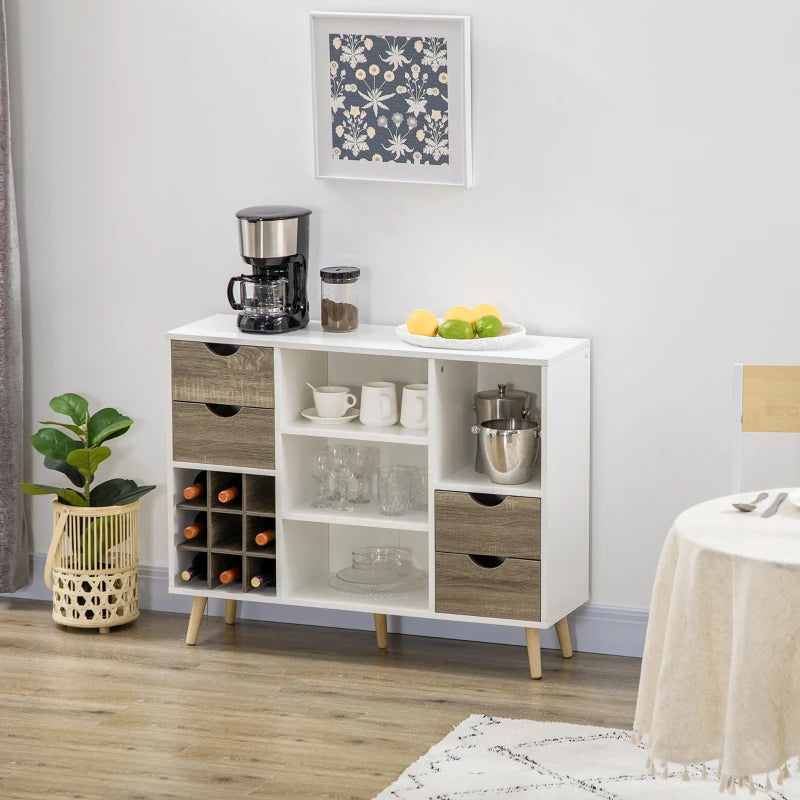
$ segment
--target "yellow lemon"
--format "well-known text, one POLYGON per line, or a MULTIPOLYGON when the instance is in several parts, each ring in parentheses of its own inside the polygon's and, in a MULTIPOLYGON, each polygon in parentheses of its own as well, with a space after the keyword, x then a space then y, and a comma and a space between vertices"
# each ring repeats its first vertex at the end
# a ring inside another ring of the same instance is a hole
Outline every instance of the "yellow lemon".
POLYGON ((471 322, 471 310, 464 306, 453 306, 444 314, 444 321, 448 321, 453 319, 471 322))
POLYGON ((437 317, 431 312, 426 310, 416 310, 409 315, 406 322, 408 332, 412 334, 428 336, 435 336, 439 325, 437 317))
POLYGON ((470 311, 470 316, 465 318, 474 324, 479 318, 486 316, 493 316, 502 319, 500 313, 494 305, 483 303, 485 304, 479 304, 470 311))

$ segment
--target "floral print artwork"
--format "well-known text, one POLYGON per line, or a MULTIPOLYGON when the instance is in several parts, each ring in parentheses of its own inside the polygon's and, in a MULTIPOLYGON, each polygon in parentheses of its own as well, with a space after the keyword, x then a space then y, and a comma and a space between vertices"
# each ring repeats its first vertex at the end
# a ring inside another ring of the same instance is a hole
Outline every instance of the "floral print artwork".
POLYGON ((330 106, 333 139, 332 158, 340 160, 436 165, 449 165, 448 85, 447 40, 443 37, 330 34, 329 41, 330 106))

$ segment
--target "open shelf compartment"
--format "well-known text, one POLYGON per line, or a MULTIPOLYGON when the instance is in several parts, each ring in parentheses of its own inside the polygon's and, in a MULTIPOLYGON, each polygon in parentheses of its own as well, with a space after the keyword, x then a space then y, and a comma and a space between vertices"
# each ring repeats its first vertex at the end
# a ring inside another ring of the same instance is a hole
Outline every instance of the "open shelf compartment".
POLYGON ((510 388, 527 391, 535 396, 530 419, 541 424, 542 390, 542 367, 510 364, 441 360, 433 361, 431 373, 431 390, 430 425, 437 430, 437 441, 431 452, 431 481, 434 488, 461 491, 522 496, 541 497, 542 448, 531 478, 523 484, 510 485, 493 483, 488 476, 474 470, 478 438, 471 430, 475 424, 474 395, 478 392, 497 388, 498 384, 505 384, 510 388))
POLYGON ((333 525, 302 521, 286 521, 283 525, 283 534, 279 548, 281 597, 306 604, 369 611, 393 610, 399 613, 430 612, 429 579, 430 574, 428 536, 427 532, 367 528, 349 525, 333 525), (411 565, 426 574, 424 586, 409 592, 363 594, 340 591, 329 584, 338 571, 351 565, 353 549, 373 546, 395 546, 404 548, 411 565))
POLYGON ((403 385, 428 382, 428 359, 424 357, 417 358, 299 350, 285 350, 280 353, 285 399, 280 426, 283 433, 301 436, 329 438, 343 438, 364 441, 404 443, 425 446, 428 442, 427 430, 409 430, 398 424, 385 427, 364 426, 359 419, 343 424, 317 424, 301 416, 302 410, 314 408, 313 393, 307 384, 344 386, 358 398, 356 408, 360 408, 362 384, 375 381, 387 381, 396 384, 398 413, 401 407, 403 385))
MULTIPOLYGON (((409 465, 421 469, 428 469, 428 449, 393 443, 373 443, 376 453, 377 462, 370 476, 369 503, 355 504, 353 512, 337 512, 330 508, 313 508, 310 503, 317 494, 317 484, 312 477, 311 470, 312 455, 329 445, 329 440, 304 437, 286 437, 287 443, 284 448, 285 475, 281 497, 283 505, 281 516, 286 520, 347 524, 360 526, 428 531, 428 511, 412 511, 399 516, 385 516, 379 512, 377 502, 377 481, 375 467, 382 465, 409 465)), ((351 482, 348 490, 353 491, 355 485, 351 482)))

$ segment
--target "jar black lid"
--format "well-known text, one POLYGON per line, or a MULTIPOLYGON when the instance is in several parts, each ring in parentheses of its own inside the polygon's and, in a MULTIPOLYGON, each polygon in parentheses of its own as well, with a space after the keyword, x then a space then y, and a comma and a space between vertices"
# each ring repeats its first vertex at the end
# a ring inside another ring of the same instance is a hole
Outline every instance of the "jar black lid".
POLYGON ((360 269, 356 267, 325 267, 320 270, 320 275, 323 281, 327 283, 346 283, 355 281, 360 275, 360 269))

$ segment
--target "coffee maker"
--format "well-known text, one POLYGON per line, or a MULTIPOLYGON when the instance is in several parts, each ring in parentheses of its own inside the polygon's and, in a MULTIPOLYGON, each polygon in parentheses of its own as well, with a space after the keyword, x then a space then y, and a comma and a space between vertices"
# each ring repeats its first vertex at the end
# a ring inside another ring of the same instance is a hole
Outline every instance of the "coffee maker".
POLYGON ((244 274, 230 278, 227 289, 228 301, 233 309, 238 311, 237 326, 244 332, 270 334, 281 333, 306 327, 309 320, 307 286, 310 209, 289 206, 257 206, 243 209, 236 213, 241 257, 252 269, 252 276, 244 274), (234 297, 234 286, 239 282, 239 300, 234 297))

